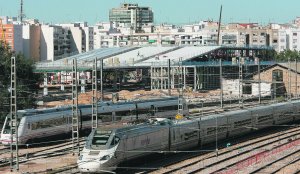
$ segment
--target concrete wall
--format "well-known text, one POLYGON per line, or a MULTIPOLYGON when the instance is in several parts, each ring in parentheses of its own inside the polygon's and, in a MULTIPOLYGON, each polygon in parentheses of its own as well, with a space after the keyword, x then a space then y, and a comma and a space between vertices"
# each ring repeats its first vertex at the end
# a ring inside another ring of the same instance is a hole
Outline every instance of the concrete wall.
POLYGON ((20 25, 14 25, 13 31, 14 35, 13 33, 14 41, 13 39, 14 44, 14 48, 13 50, 17 53, 23 53, 23 43, 22 30, 22 26, 20 25))
MULTIPOLYGON (((271 94, 271 88, 272 84, 270 83, 261 83, 261 95, 262 97, 266 96, 270 96, 271 94)), ((253 83, 252 86, 252 95, 257 96, 259 95, 259 84, 257 83, 253 83)))
MULTIPOLYGON (((79 27, 69 27, 69 28, 71 32, 71 37, 70 41, 72 42, 70 42, 71 48, 71 53, 75 52, 82 53, 82 39, 86 39, 84 38, 83 37, 83 32, 81 28, 79 27)), ((85 52, 85 49, 84 50, 85 52)))
MULTIPOLYGON (((226 95, 239 96, 239 83, 239 79, 234 79, 226 80, 228 79, 224 79, 222 80, 223 88, 223 93, 226 95)), ((240 90, 242 93, 242 89, 240 89, 240 90)))
POLYGON ((27 59, 28 58, 34 60, 35 62, 40 61, 40 47, 41 31, 41 27, 37 25, 38 26, 32 25, 23 25, 23 53, 27 59))
POLYGON ((44 25, 41 28, 41 61, 53 61, 54 59, 54 28, 50 26, 44 25))
POLYGON ((41 54, 40 53, 41 34, 41 26, 39 26, 31 25, 30 28, 30 55, 31 57, 35 62, 40 61, 41 54))

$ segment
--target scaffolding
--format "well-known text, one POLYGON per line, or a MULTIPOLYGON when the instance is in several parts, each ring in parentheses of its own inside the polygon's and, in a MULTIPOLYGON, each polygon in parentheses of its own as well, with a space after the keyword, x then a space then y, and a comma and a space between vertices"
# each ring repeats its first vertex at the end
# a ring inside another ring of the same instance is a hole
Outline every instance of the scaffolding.
POLYGON ((19 161, 18 142, 18 126, 17 109, 17 105, 16 100, 17 102, 16 87, 16 62, 15 57, 12 57, 11 60, 11 82, 10 109, 10 139, 11 137, 10 150, 11 155, 10 166, 11 172, 15 171, 14 170, 18 171, 19 169, 19 161))

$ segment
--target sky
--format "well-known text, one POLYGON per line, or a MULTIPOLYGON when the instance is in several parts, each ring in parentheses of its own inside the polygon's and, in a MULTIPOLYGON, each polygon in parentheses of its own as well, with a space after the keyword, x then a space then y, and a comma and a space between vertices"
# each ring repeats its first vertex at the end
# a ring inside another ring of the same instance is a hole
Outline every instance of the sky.
MULTIPOLYGON (((109 9, 117 7, 122 3, 137 3, 141 6, 150 6, 154 12, 154 19, 156 24, 160 23, 179 24, 188 24, 210 19, 217 21, 219 16, 219 12, 221 4, 223 5, 223 15, 222 19, 223 23, 238 22, 256 22, 262 24, 266 24, 270 22, 275 23, 287 23, 292 21, 295 17, 300 16, 300 0, 134 0, 65 0, 24 0, 24 11, 27 17, 39 19, 40 22, 51 23, 65 23, 86 21, 92 25, 100 21, 108 21, 108 17, 109 9)), ((20 0, 0 0, 0 16, 17 16, 20 8, 20 0)))

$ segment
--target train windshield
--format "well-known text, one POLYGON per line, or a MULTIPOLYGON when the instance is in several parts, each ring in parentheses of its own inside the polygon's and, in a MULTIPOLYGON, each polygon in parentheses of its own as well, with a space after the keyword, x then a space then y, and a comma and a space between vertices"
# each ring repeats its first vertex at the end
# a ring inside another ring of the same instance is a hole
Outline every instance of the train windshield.
MULTIPOLYGON (((11 125, 10 124, 10 120, 7 116, 5 122, 5 123, 3 131, 3 134, 10 134, 11 125)), ((15 130, 13 130, 13 134, 15 134, 15 131, 14 133, 15 130)))
POLYGON ((96 130, 94 135, 92 139, 91 146, 92 149, 105 149, 105 147, 106 147, 112 132, 110 131, 100 131, 96 130))

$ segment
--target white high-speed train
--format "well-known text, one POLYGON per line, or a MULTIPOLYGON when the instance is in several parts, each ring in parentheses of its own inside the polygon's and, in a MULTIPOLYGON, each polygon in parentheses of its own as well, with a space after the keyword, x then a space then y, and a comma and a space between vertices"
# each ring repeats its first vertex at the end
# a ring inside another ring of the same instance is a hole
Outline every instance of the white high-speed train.
MULTIPOLYGON (((19 122, 18 133, 18 140, 20 144, 24 144, 30 140, 68 133, 72 130, 71 124, 72 122, 72 110, 71 106, 47 109, 35 109, 19 110, 17 113, 19 122)), ((171 98, 166 98, 147 100, 142 101, 122 102, 117 103, 107 102, 100 103, 98 110, 98 117, 100 118, 99 125, 102 122, 126 119, 147 118, 155 116, 156 117, 173 117, 176 115, 178 107, 178 97, 169 97, 171 98)), ((92 105, 79 105, 80 129, 84 129, 91 128, 91 121, 92 105)), ((0 141, 4 144, 11 144, 10 131, 10 121, 8 115, 5 120, 4 125, 1 131, 1 136, 0 141)), ((188 114, 188 110, 186 102, 184 100, 184 114, 188 114)))
POLYGON ((79 170, 83 172, 93 173, 111 171, 115 170, 118 165, 122 162, 136 158, 145 156, 156 152, 182 150, 209 143, 222 139, 237 135, 242 135, 249 132, 268 127, 295 121, 300 119, 300 101, 273 104, 268 106, 262 106, 241 110, 234 111, 187 120, 173 120, 165 119, 159 120, 153 123, 149 123, 121 128, 111 129, 96 129, 91 132, 77 162, 79 170))

